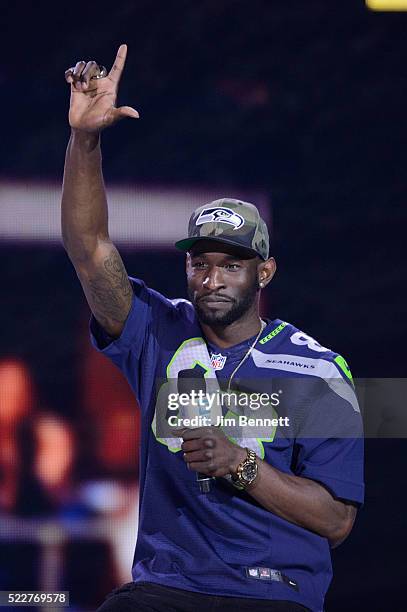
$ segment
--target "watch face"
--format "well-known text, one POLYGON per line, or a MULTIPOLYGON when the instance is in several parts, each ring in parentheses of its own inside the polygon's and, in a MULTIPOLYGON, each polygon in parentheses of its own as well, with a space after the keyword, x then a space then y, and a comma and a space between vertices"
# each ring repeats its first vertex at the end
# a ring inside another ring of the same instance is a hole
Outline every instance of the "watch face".
POLYGON ((251 482, 256 476, 258 467, 256 463, 251 463, 244 466, 242 472, 242 478, 247 482, 251 482))

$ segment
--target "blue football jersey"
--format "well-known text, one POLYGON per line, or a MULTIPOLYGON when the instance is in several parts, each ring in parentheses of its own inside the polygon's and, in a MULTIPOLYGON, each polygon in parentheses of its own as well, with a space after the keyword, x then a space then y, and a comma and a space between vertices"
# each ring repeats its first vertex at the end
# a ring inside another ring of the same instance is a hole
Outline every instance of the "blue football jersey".
MULTIPOLYGON (((286 419, 287 426, 266 427, 249 435, 241 431, 241 436, 259 457, 282 472, 315 480, 327 488, 333 496, 359 504, 363 502, 363 439, 361 433, 361 418, 352 384, 351 375, 345 360, 290 324, 280 320, 268 321, 249 356, 243 360, 255 337, 226 350, 206 343, 193 306, 186 300, 169 300, 139 280, 131 279, 134 294, 131 309, 121 336, 111 342, 95 319, 91 318, 91 332, 93 345, 121 369, 133 390, 142 411, 140 457, 139 526, 132 573, 134 579, 202 593, 252 598, 296 601, 314 611, 322 611, 324 598, 332 577, 329 545, 326 538, 288 521, 265 509, 246 492, 238 490, 225 478, 217 478, 209 493, 201 494, 195 472, 187 470, 181 449, 182 440, 164 436, 157 425, 158 398, 164 381, 176 379, 179 371, 200 367, 217 378, 221 390, 229 386, 247 395, 254 392, 268 392, 280 401, 270 412, 286 419)), ((236 414, 236 408, 231 408, 227 414, 236 414)))

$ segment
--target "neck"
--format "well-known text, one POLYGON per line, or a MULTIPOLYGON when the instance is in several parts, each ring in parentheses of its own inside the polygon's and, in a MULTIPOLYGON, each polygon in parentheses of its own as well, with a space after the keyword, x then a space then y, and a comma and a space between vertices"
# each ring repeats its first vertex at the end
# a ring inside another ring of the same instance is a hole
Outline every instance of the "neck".
POLYGON ((259 333, 261 326, 261 320, 257 309, 256 312, 248 313, 239 319, 227 326, 221 326, 209 325, 202 323, 200 324, 206 339, 210 342, 222 348, 227 348, 237 344, 259 333))

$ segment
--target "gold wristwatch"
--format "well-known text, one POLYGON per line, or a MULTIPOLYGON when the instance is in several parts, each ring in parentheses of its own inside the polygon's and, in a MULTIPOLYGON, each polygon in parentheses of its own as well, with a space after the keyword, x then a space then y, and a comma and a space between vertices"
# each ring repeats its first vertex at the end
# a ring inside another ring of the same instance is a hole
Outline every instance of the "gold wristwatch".
POLYGON ((252 483, 256 479, 258 472, 257 456, 255 452, 247 448, 246 447, 247 456, 238 466, 235 474, 232 474, 232 482, 236 487, 240 489, 244 489, 252 483))

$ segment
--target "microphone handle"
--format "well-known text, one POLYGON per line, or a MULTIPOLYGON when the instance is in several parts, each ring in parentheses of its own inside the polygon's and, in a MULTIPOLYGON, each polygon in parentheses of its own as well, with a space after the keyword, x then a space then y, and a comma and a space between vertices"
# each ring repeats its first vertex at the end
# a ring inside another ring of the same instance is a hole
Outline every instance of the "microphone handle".
POLYGON ((206 475, 207 474, 199 473, 199 471, 196 475, 196 479, 199 485, 200 491, 202 493, 206 493, 210 492, 211 488, 211 482, 214 478, 206 475))

